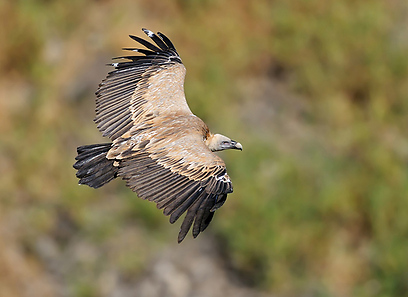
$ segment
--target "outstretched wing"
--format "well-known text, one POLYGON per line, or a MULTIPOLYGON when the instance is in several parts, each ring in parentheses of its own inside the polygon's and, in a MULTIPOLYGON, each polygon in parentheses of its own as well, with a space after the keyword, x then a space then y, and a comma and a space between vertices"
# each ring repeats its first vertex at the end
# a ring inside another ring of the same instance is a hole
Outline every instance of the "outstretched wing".
POLYGON ((150 128, 139 131, 137 135, 127 140, 114 144, 109 153, 108 157, 119 161, 119 174, 126 182, 127 186, 137 193, 139 197, 156 203, 159 209, 163 209, 163 213, 170 216, 170 223, 174 223, 187 211, 177 241, 181 242, 193 224, 193 236, 197 237, 200 232, 204 231, 212 219, 215 210, 222 206, 226 199, 228 193, 232 193, 232 184, 226 172, 226 166, 222 159, 210 151, 205 144, 203 139, 208 131, 206 126, 197 116, 191 115, 168 119, 150 128))
POLYGON ((113 164, 119 167, 118 173, 126 182, 127 186, 137 193, 139 197, 155 202, 165 215, 170 215, 170 222, 173 223, 186 213, 178 238, 179 243, 183 240, 192 225, 194 238, 207 227, 213 216, 215 210, 222 206, 232 189, 232 184, 226 172, 225 162, 208 149, 204 142, 209 132, 207 127, 199 118, 192 114, 187 104, 184 93, 184 86, 185 69, 177 52, 170 40, 162 34, 156 34, 144 29, 142 30, 154 41, 155 45, 136 36, 129 36, 148 49, 124 48, 144 55, 121 57, 128 60, 112 64, 115 68, 101 84, 97 92, 96 122, 101 132, 112 139, 113 144, 107 155, 108 159, 115 160, 113 164))
POLYGON ((112 63, 115 68, 101 83, 96 93, 96 116, 95 121, 99 130, 113 141, 121 136, 128 137, 132 134, 131 129, 141 127, 148 121, 155 117, 161 117, 172 113, 185 114, 191 114, 184 95, 184 79, 186 70, 177 51, 169 39, 164 35, 160 33, 155 34, 147 29, 142 30, 154 41, 155 45, 141 38, 130 35, 132 39, 143 45, 148 49, 128 48, 123 48, 143 55, 118 57, 114 59, 126 59, 127 61, 112 63))

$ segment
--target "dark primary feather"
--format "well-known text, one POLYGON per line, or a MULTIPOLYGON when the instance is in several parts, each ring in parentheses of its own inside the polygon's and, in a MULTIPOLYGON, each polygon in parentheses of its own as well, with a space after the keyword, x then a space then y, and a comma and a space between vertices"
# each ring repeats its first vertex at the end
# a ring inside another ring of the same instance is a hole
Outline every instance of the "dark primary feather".
POLYGON ((160 32, 157 33, 157 34, 166 44, 169 48, 173 50, 177 53, 175 48, 173 44, 165 35, 160 32))
POLYGON ((168 46, 155 34, 151 31, 144 28, 143 27, 143 32, 149 36, 161 49, 162 51, 167 50, 168 46))
POLYGON ((205 194, 204 190, 194 202, 193 205, 189 208, 185 217, 182 223, 178 237, 178 242, 181 242, 185 237, 190 229, 193 222, 196 217, 199 208, 205 199, 206 198, 205 194))
POLYGON ((210 211, 212 207, 214 199, 216 195, 212 194, 210 194, 210 195, 206 197, 206 201, 204 201, 198 210, 196 216, 193 227, 193 237, 196 238, 202 230, 203 224, 203 223, 210 213, 210 211))
POLYGON ((147 48, 155 52, 159 52, 162 50, 151 43, 139 37, 133 35, 129 35, 129 37, 143 45, 147 48))

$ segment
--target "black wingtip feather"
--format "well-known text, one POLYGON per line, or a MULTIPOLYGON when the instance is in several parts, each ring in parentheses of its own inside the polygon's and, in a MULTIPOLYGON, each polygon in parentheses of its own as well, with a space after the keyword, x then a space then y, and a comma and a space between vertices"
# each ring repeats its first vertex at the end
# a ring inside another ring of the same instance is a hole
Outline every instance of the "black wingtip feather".
POLYGON ((151 31, 147 29, 143 28, 142 27, 143 32, 154 41, 157 45, 158 46, 164 51, 168 49, 168 46, 164 43, 162 39, 160 38, 155 34, 151 31))
POLYGON ((196 216, 198 210, 207 196, 204 190, 202 192, 198 198, 196 198, 197 200, 192 204, 188 210, 186 215, 182 223, 178 237, 178 243, 182 242, 186 236, 191 227, 192 224, 196 216))
POLYGON ((157 35, 165 42, 168 47, 176 52, 176 50, 173 44, 168 37, 160 32, 158 32, 157 35))
POLYGON ((162 50, 151 43, 139 37, 133 35, 129 35, 129 37, 141 44, 145 46, 147 48, 151 50, 156 52, 160 52, 162 50))
POLYGON ((209 225, 212 220, 213 216, 214 216, 215 212, 209 212, 207 216, 207 217, 204 218, 202 223, 201 226, 201 232, 203 232, 209 225))
POLYGON ((211 212, 215 212, 218 209, 225 203, 227 198, 227 194, 223 194, 219 196, 218 196, 217 200, 216 200, 214 205, 210 210, 211 212))
POLYGON ((203 202, 199 209, 198 209, 194 223, 192 233, 194 238, 196 238, 202 231, 203 222, 204 222, 211 212, 210 211, 215 202, 215 196, 217 195, 210 194, 203 202))

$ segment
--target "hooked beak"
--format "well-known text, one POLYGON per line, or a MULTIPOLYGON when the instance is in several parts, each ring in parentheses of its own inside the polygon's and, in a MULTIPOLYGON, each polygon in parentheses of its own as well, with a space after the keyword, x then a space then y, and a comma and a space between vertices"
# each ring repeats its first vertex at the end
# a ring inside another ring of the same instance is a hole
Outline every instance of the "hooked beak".
POLYGON ((243 148, 241 144, 240 143, 233 140, 231 140, 231 148, 234 149, 241 150, 241 152, 243 148))

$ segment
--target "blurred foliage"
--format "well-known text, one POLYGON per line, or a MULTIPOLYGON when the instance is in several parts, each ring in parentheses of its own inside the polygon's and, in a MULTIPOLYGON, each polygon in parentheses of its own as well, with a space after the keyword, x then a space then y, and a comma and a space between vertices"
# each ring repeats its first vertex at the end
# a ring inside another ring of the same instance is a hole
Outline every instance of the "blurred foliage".
MULTIPOLYGON (((129 1, 33 1, 0 1, 0 91, 0 129, 3 138, 0 143, 1 241, 22 248, 20 252, 26 260, 47 268, 43 243, 50 239, 58 243, 58 253, 73 259, 71 265, 63 270, 67 289, 71 296, 101 296, 97 280, 104 267, 111 265, 128 277, 137 277, 150 256, 167 242, 175 240, 178 227, 169 225, 155 206, 139 199, 118 180, 98 190, 78 186, 72 166, 76 146, 103 141, 93 123, 94 91, 109 69, 103 65, 123 47, 133 45, 127 34, 141 35, 140 27, 163 32, 173 40, 188 70, 185 88, 191 109, 217 131, 230 136, 244 144, 244 151, 223 153, 235 190, 226 204, 217 214, 208 232, 215 232, 222 243, 227 261, 251 284, 280 296, 403 296, 408 290, 408 198, 408 142, 407 137, 408 113, 408 6, 405 1, 325 1, 321 0, 231 1, 129 1), (277 99, 273 91, 261 93, 261 81, 278 82, 294 100, 277 99), (71 242, 78 242, 78 251, 69 249, 71 242)), ((16 273, 14 282, 4 283, 0 293, 17 287, 20 273, 16 273)), ((37 288, 40 296, 52 296, 52 289, 37 288)), ((4 261, 7 249, 4 245, 0 250, 0 262, 4 261)))

